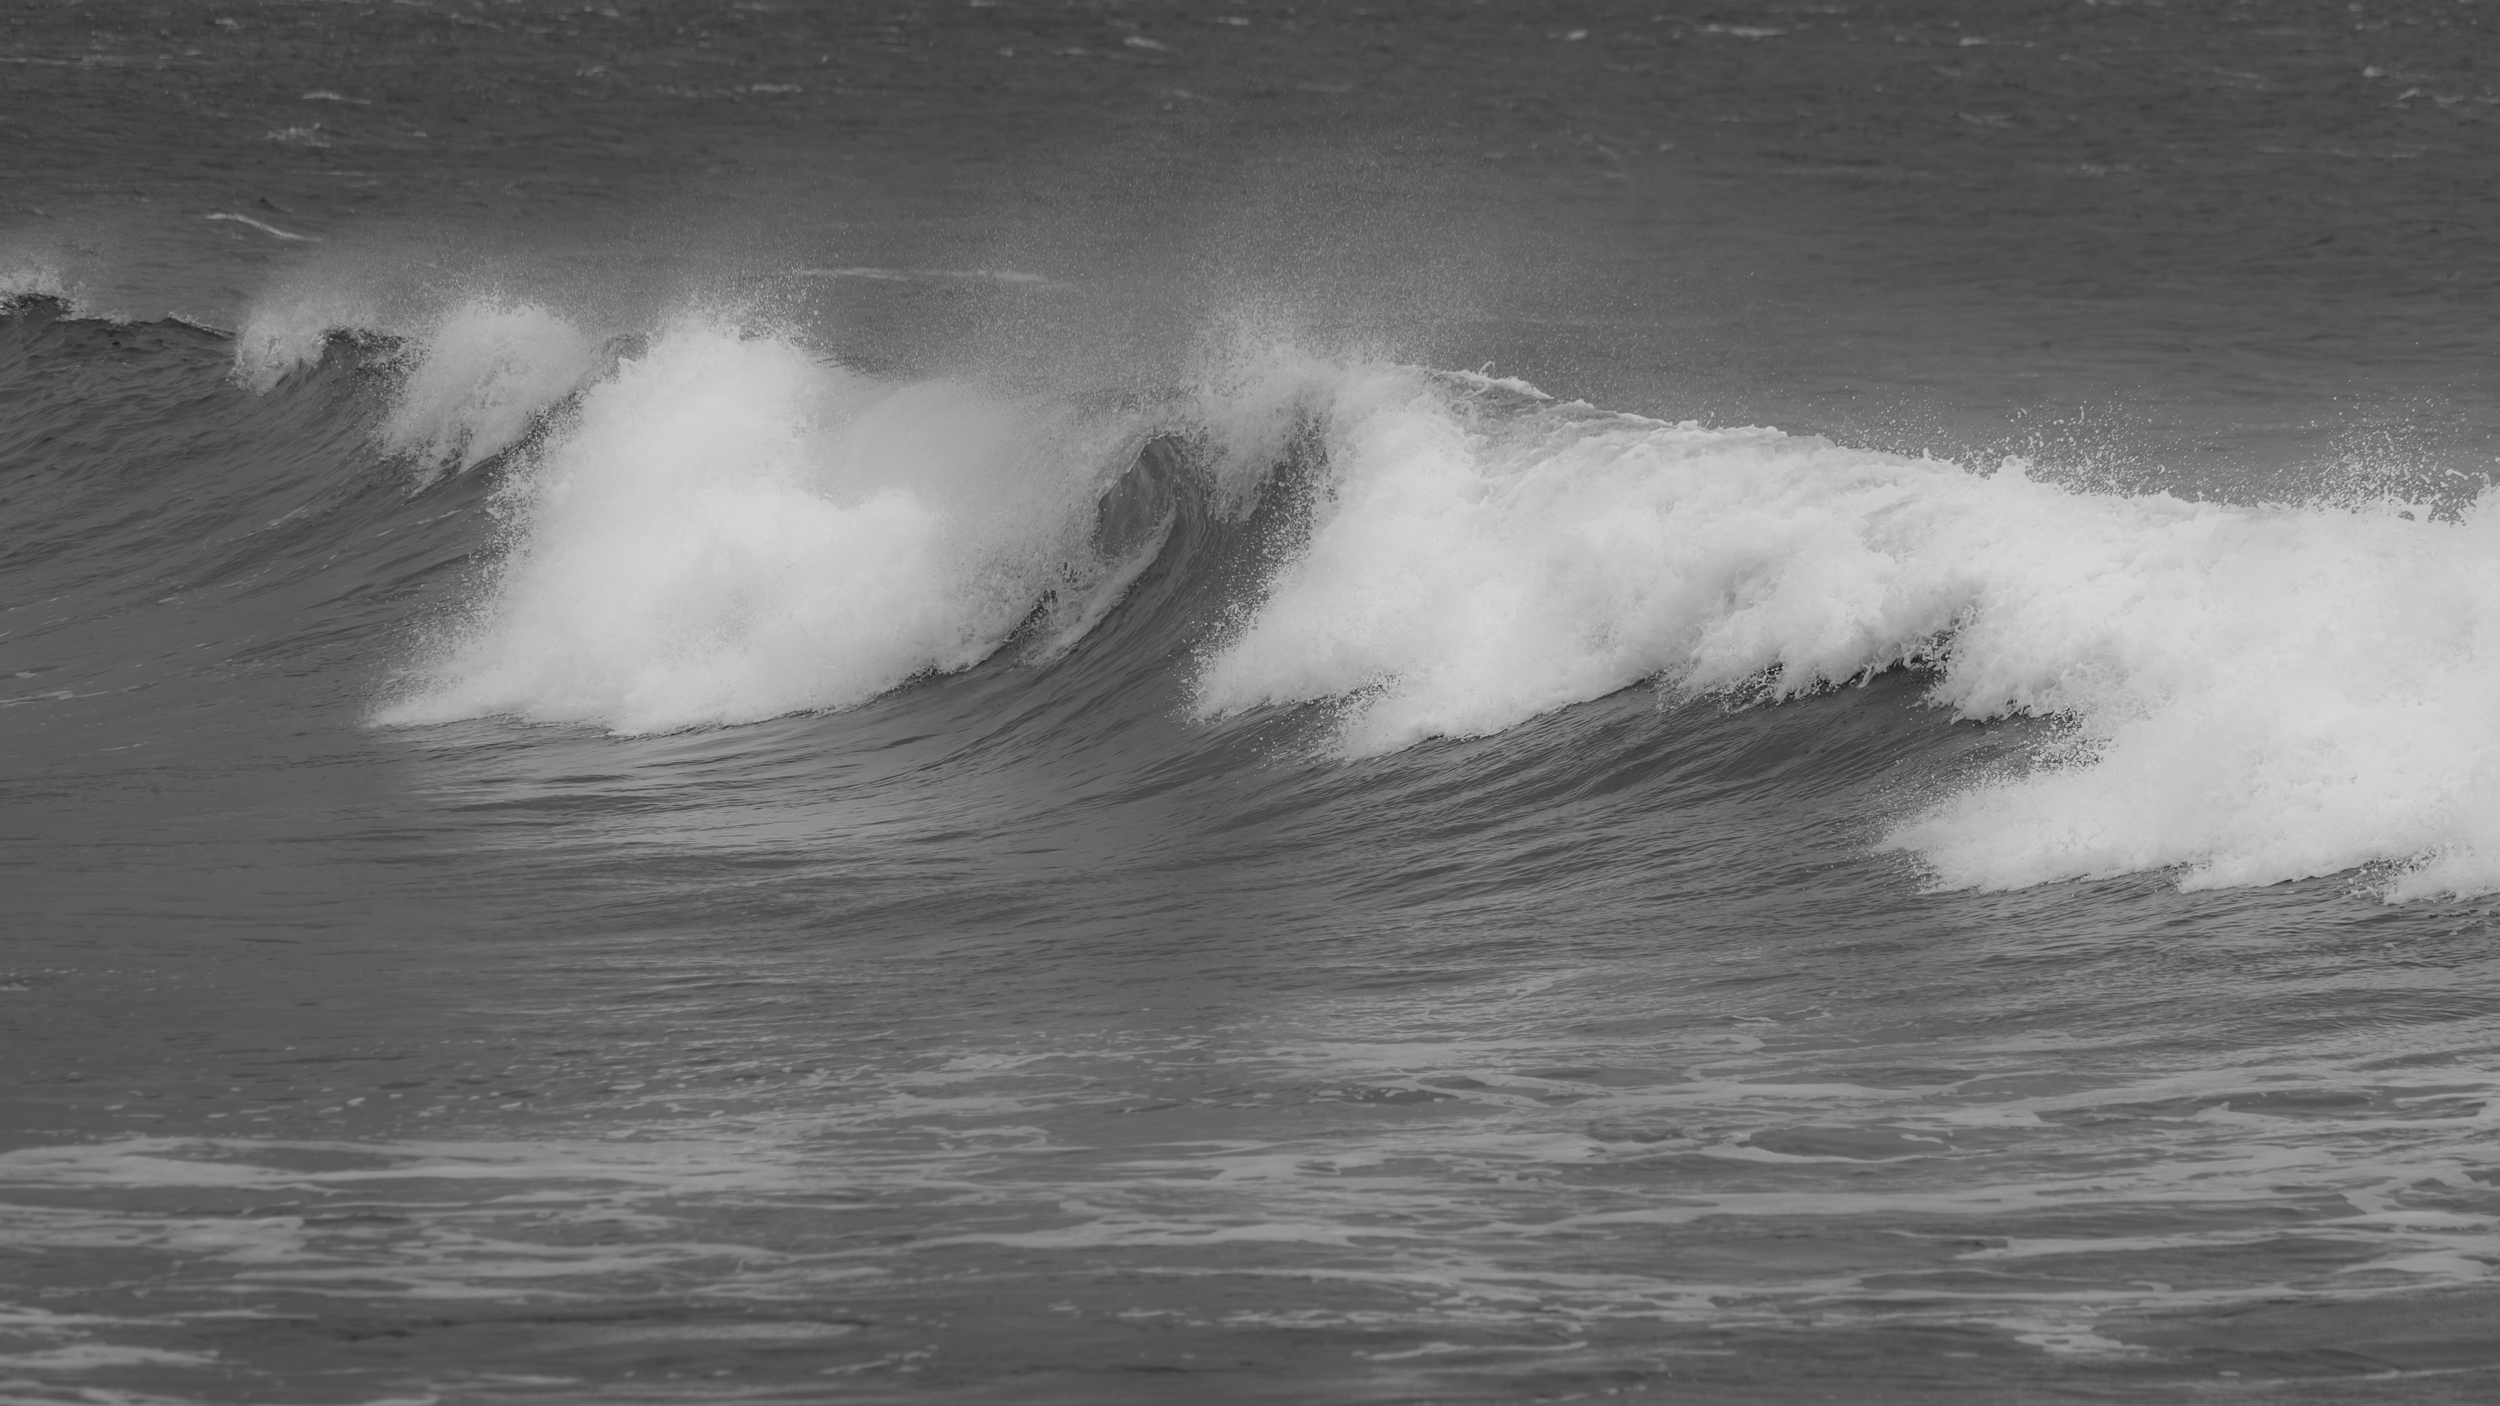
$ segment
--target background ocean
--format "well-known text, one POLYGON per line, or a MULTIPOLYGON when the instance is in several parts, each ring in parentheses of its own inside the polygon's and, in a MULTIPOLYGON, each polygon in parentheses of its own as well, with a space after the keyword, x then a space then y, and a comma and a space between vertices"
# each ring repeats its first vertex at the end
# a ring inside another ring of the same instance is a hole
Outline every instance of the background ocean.
POLYGON ((1238 4, 28 3, 0 18, 0 1401, 49 1404, 844 1401, 2487 1401, 2500 1391, 2500 710, 2495 20, 2469 3, 1238 4))

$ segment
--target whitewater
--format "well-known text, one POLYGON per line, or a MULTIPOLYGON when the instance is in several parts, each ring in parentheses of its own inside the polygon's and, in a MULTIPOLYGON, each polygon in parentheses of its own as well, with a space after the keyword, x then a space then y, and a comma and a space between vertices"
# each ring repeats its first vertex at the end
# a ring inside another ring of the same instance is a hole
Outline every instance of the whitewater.
MULTIPOLYGON (((2025 764, 1933 796, 1906 785, 1876 846, 1912 854, 1941 886, 1994 888, 2164 870, 2190 888, 2256 885, 2345 873, 2387 898, 2488 893, 2500 884, 2491 692, 2500 560, 2489 491, 2463 504, 2408 501, 2337 474, 2307 503, 2245 504, 2106 490, 2013 457, 1979 466, 1859 450, 1766 428, 1672 424, 1555 399, 1520 381, 1321 356, 1228 333, 1195 375, 1137 407, 1102 408, 965 381, 891 382, 846 369, 793 337, 691 310, 603 360, 596 337, 535 303, 461 303, 392 353, 403 377, 376 436, 416 480, 512 459, 494 502, 510 540, 464 619, 438 624, 374 720, 395 727, 495 716, 647 734, 853 706, 918 679, 967 669, 1027 635, 1100 619, 1105 587, 1143 564, 1106 555, 1094 525, 1157 439, 1180 445, 1203 512, 1239 518, 1290 464, 1305 526, 1253 592, 1224 606, 1190 659, 1198 717, 1311 706, 1328 710, 1327 752, 1364 757, 1439 737, 1479 737, 1630 687, 1759 707, 1901 669, 1919 675, 1937 727, 2027 717, 2047 724, 2025 764)), ((239 338, 235 377, 264 391, 320 353, 289 306, 239 338)))

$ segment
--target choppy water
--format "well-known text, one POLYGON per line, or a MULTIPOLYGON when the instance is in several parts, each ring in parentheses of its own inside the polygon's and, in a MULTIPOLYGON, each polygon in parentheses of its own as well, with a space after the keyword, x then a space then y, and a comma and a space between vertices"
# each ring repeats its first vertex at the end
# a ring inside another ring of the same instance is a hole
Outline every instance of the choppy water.
POLYGON ((2491 504, 2487 29, 2470 6, 1852 6, 1412 12, 1026 7, 59 6, 9 19, 7 133, 22 161, 0 260, 0 885, 0 1399, 43 1403, 1389 1400, 2483 1400, 2500 1382, 2500 1021, 2491 893, 2500 890, 2500 509, 2491 504))

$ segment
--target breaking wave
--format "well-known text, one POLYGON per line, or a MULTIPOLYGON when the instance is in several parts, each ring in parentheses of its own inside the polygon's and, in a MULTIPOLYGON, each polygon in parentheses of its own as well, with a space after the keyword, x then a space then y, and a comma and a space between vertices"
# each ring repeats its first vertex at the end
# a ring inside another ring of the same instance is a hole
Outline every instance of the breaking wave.
MULTIPOLYGON (((459 602, 401 616, 405 667, 372 714, 394 728, 493 716, 645 734, 844 708, 989 662, 1064 686, 1088 653, 1131 652, 1085 687, 1131 690, 1146 672, 1172 681, 1153 703, 1208 733, 1290 716, 1299 752, 1354 758, 1402 752, 1434 738, 1485 737, 1631 687, 1760 707, 1906 670, 1933 711, 1903 715, 1895 746, 1910 761, 1957 724, 2030 717, 2020 763, 1982 774, 1913 766, 1871 834, 1949 888, 1999 888, 2163 870, 2196 889, 2356 872, 2389 899, 2500 891, 2500 713, 2500 509, 2488 495, 2438 511, 2399 502, 2254 505, 2096 490, 2013 461, 1979 466, 1875 452, 1775 430, 1666 422, 1553 399, 1520 382, 1232 341, 1150 393, 1083 393, 969 377, 906 380, 843 366, 796 335, 702 313, 622 336, 525 300, 478 300, 394 325, 349 306, 277 308, 230 340, 234 392, 284 410, 265 433, 308 434, 303 386, 324 376, 412 495, 446 493, 473 533, 459 602), (1172 628, 1112 628, 1149 610, 1172 628)), ((348 549, 300 505, 234 537, 328 559, 348 549)), ((400 546, 394 582, 459 553, 400 546)), ((19 333, 68 310, 17 291, 19 333)))

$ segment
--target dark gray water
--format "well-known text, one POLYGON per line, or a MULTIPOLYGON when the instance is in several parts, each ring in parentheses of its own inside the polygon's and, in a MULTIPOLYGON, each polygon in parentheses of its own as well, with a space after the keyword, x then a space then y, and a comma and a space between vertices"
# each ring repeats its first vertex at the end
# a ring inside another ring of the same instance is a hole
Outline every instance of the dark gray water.
POLYGON ((2500 1388, 2500 955, 2500 520, 2492 515, 2495 39, 2479 5, 997 5, 38 4, 0 26, 0 1401, 124 1404, 928 1400, 2481 1401, 2500 1388))

